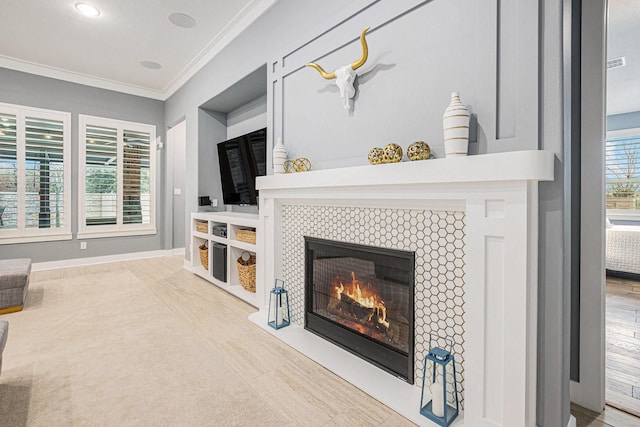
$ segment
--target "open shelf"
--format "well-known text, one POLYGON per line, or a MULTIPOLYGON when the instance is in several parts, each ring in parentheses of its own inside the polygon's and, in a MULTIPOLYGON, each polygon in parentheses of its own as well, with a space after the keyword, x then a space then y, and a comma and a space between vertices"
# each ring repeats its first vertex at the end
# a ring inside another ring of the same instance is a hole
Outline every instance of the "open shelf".
POLYGON ((192 251, 191 264, 191 271, 195 274, 237 297, 258 308, 259 304, 257 295, 261 295, 261 283, 256 282, 256 292, 247 291, 240 283, 236 264, 237 260, 245 251, 256 256, 256 269, 258 263, 262 261, 256 244, 236 240, 237 230, 246 229, 258 232, 258 216, 254 214, 223 212, 215 213, 192 213, 191 220, 191 247, 192 251), (226 281, 218 280, 211 272, 213 271, 211 243, 218 243, 226 246, 226 281), (199 247, 206 242, 209 249, 208 269, 203 268, 200 261, 199 247), (208 233, 203 233, 196 229, 196 224, 206 222, 208 233), (226 231, 226 235, 216 235, 221 233, 214 234, 217 227, 223 227, 226 231))

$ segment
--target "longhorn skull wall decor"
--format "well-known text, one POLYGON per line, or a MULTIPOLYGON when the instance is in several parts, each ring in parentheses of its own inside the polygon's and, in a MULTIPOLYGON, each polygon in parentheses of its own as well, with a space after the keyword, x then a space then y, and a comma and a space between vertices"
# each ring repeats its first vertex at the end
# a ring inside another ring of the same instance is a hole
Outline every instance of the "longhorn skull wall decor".
POLYGON ((348 111, 350 110, 350 100, 355 94, 354 82, 357 75, 355 71, 365 63, 368 57, 368 48, 365 36, 370 27, 366 27, 362 32, 360 38, 362 46, 362 57, 358 60, 349 65, 347 65, 337 68, 334 72, 328 73, 319 65, 315 63, 309 63, 305 65, 315 68, 325 79, 330 80, 335 79, 335 84, 339 89, 344 108, 348 111))

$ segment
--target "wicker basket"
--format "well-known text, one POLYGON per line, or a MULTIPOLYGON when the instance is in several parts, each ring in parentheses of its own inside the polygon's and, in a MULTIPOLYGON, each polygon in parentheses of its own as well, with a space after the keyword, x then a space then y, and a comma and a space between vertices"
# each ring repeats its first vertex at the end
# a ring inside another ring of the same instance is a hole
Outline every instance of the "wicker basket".
POLYGON ((207 270, 208 270, 208 266, 209 262, 208 263, 209 251, 207 246, 206 243, 200 246, 199 247, 199 254, 201 263, 203 267, 207 270))
POLYGON ((196 227, 196 231, 203 233, 208 233, 208 222, 206 222, 196 221, 195 225, 196 227))
POLYGON ((251 254, 248 260, 243 260, 242 256, 237 259, 236 267, 237 266, 239 282, 245 290, 255 293, 256 289, 256 258, 255 254, 251 254))
POLYGON ((236 231, 236 240, 248 243, 255 244, 256 242, 256 234, 255 230, 252 230, 240 229, 236 231))

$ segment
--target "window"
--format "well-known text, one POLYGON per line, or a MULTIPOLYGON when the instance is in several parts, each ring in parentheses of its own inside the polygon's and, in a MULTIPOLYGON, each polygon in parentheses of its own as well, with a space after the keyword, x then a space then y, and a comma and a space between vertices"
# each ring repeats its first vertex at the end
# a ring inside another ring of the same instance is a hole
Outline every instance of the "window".
POLYGON ((69 209, 71 204, 70 193, 71 174, 70 163, 70 113, 5 104, 0 104, 0 244, 71 239, 71 233, 69 209))
POLYGON ((79 238, 83 238, 155 234, 155 168, 155 126, 80 115, 80 161, 81 165, 79 173, 79 238))
POLYGON ((606 151, 606 202, 607 216, 612 219, 625 220, 640 220, 640 128, 607 132, 606 151))

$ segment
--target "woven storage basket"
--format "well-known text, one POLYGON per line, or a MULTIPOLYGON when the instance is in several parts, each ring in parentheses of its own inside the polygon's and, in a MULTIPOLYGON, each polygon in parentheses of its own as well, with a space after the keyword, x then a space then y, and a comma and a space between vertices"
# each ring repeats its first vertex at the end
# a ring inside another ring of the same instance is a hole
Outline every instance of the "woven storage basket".
POLYGON ((203 233, 208 233, 208 223, 206 222, 201 222, 198 221, 195 223, 196 227, 196 231, 203 233))
POLYGON ((245 261, 240 257, 238 258, 236 263, 238 272, 239 281, 243 288, 248 291, 255 293, 256 289, 256 258, 255 254, 251 254, 249 259, 245 261))
POLYGON ((236 231, 236 240, 248 243, 255 244, 256 242, 256 234, 255 230, 250 230, 240 229, 236 231))
POLYGON ((201 263, 203 267, 207 270, 208 270, 208 260, 209 252, 206 243, 200 246, 199 247, 199 254, 201 263))

